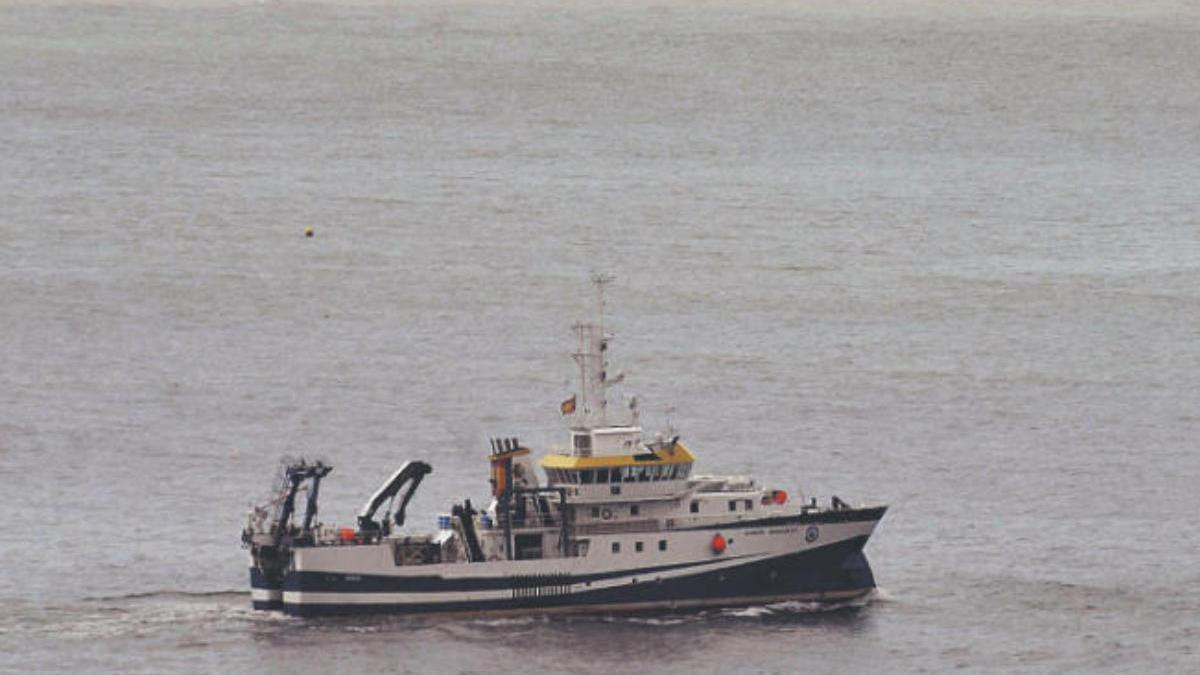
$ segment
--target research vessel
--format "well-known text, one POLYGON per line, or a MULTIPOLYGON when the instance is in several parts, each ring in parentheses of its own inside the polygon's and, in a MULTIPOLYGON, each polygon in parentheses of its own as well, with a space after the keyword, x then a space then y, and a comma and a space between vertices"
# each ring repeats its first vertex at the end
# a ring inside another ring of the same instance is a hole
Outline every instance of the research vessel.
POLYGON ((250 580, 253 607, 304 616, 374 613, 533 613, 662 611, 794 601, 842 603, 865 597, 876 585, 863 548, 887 509, 884 505, 851 505, 835 496, 824 502, 794 498, 778 486, 747 477, 696 474, 696 457, 675 432, 644 435, 635 401, 623 423, 610 420, 607 390, 621 377, 608 377, 610 336, 605 332, 603 291, 608 278, 597 278, 598 317, 575 326, 580 389, 559 406, 568 423, 566 447, 543 454, 537 469, 532 450, 514 437, 502 436, 490 440, 490 504, 478 509, 467 498, 439 517, 436 531, 416 534, 405 528, 406 506, 432 466, 418 459, 406 462, 368 499, 352 527, 327 526, 316 522, 319 485, 333 468, 325 462, 300 460, 284 464, 272 500, 251 510, 242 538, 251 555, 250 580))

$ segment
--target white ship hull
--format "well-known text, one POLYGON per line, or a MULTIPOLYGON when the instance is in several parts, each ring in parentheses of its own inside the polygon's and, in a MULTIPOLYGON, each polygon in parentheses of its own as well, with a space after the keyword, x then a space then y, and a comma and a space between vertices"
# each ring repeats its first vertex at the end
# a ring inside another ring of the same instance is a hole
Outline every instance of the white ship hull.
POLYGON ((842 601, 862 596, 874 588, 874 579, 861 549, 885 510, 881 507, 824 512, 737 522, 721 526, 590 537, 588 555, 568 558, 397 566, 394 548, 400 538, 369 544, 296 548, 281 589, 253 588, 256 606, 277 607, 290 614, 306 616, 363 613, 448 613, 611 612, 750 604, 787 600, 842 601), (710 544, 717 533, 728 541, 727 549, 717 554, 710 544), (622 551, 613 554, 613 543, 622 551))

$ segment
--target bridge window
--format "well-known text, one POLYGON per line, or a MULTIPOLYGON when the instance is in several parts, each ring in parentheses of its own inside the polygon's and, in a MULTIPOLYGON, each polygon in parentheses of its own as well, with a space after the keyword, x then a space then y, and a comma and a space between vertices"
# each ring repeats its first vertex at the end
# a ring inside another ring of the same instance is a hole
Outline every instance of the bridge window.
POLYGON ((595 483, 609 483, 609 468, 596 469, 596 474, 595 483))
POLYGON ((644 548, 643 542, 639 541, 635 543, 635 551, 638 552, 643 552, 644 548))
POLYGON ((753 509, 753 500, 747 499, 748 500, 744 500, 744 510, 749 511, 753 509))
POLYGON ((581 483, 584 484, 592 484, 594 476, 593 471, 589 469, 585 469, 580 471, 581 483))
POLYGON ((616 554, 621 552, 620 551, 620 543, 618 542, 613 542, 611 546, 612 553, 616 554))
POLYGON ((591 450, 591 437, 587 434, 575 434, 573 440, 575 449, 580 450, 591 450))
POLYGON ((737 505, 737 501, 735 500, 729 500, 728 505, 728 510, 732 512, 737 510, 736 509, 737 505))
POLYGON ((699 501, 692 501, 690 505, 690 513, 699 513, 700 509, 700 505, 699 501))
POLYGON ((640 509, 638 505, 631 505, 630 510, 630 516, 638 516, 640 512, 640 509))
POLYGON ((591 510, 591 517, 594 518, 599 518, 600 516, 600 508, 598 507, 592 507, 591 510))
POLYGON ((666 551, 667 549, 667 540, 663 539, 658 541, 658 547, 660 551, 666 551))

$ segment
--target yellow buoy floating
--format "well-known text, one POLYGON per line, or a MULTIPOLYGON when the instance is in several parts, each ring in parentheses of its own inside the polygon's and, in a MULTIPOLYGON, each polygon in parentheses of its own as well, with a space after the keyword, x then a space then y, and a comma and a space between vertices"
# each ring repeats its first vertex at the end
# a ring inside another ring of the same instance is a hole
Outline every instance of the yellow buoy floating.
POLYGON ((314 228, 311 226, 309 226, 304 229, 304 232, 305 236, 310 238, 314 236, 314 228))

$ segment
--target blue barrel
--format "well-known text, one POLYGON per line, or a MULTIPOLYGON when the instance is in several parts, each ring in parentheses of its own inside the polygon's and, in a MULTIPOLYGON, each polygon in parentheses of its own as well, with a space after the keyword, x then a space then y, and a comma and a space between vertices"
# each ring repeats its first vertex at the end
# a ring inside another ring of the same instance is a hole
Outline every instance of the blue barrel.
POLYGON ((482 513, 480 517, 480 524, 482 529, 492 529, 493 525, 492 519, 488 513, 482 513))
POLYGON ((446 530, 451 528, 451 515, 439 515, 437 519, 438 524, 438 528, 442 530, 446 530))

